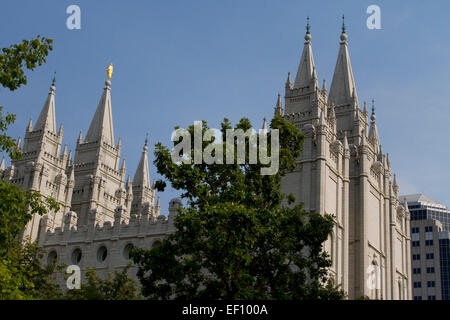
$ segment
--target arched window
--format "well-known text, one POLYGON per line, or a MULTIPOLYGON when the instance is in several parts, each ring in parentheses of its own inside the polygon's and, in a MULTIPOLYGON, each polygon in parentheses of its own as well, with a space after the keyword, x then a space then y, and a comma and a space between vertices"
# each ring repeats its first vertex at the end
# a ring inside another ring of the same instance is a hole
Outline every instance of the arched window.
POLYGON ((47 264, 50 265, 55 264, 57 260, 57 254, 55 250, 53 250, 48 254, 47 259, 47 264))
POLYGON ((159 240, 157 240, 153 242, 152 247, 153 248, 157 246, 161 245, 161 241, 159 240))
POLYGON ((97 258, 98 262, 102 263, 106 260, 108 253, 108 251, 106 247, 104 246, 102 246, 98 249, 97 254, 97 258))
POLYGON ((131 243, 128 243, 124 248, 123 253, 123 257, 127 260, 131 259, 130 258, 130 252, 134 247, 135 246, 131 243))
POLYGON ((78 265, 80 262, 82 258, 82 252, 80 248, 75 248, 77 249, 73 250, 71 257, 72 264, 78 265))

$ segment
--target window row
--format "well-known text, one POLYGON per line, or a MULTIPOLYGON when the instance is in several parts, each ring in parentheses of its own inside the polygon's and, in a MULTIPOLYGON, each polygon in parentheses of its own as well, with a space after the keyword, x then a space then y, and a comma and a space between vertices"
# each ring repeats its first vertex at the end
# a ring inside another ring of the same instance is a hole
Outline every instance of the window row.
MULTIPOLYGON (((413 268, 413 274, 421 274, 421 268, 413 268)), ((433 267, 427 267, 426 270, 427 268, 427 273, 435 273, 435 268, 433 267)))
MULTIPOLYGON (((83 255, 81 248, 75 248, 72 252, 70 258, 71 263, 77 265, 81 262, 83 255)), ((105 262, 108 256, 108 250, 106 246, 103 245, 98 248, 96 257, 98 262, 101 263, 105 262)), ((132 243, 128 243, 128 244, 124 246, 122 253, 123 257, 127 260, 131 259, 130 258, 130 253, 132 248, 134 247, 132 243)), ((47 264, 53 264, 57 262, 58 256, 56 251, 52 250, 47 256, 47 264)), ((157 240, 152 244, 152 247, 161 244, 161 241, 157 240)))

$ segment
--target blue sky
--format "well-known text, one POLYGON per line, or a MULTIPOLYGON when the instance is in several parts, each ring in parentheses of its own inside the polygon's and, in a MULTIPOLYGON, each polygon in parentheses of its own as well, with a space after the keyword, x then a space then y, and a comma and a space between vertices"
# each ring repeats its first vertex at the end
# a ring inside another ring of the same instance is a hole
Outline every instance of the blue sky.
MULTIPOLYGON (((55 69, 57 73, 56 90, 56 110, 57 124, 64 122, 64 142, 74 149, 79 131, 86 133, 101 95, 106 75, 105 70, 111 61, 115 65, 111 89, 115 137, 123 139, 122 155, 127 158, 127 172, 133 175, 137 166, 147 131, 152 145, 159 140, 169 146, 171 133, 175 124, 185 128, 196 120, 206 120, 211 127, 218 127, 224 116, 235 122, 245 115, 256 126, 261 126, 263 117, 272 117, 277 92, 283 93, 287 71, 295 75, 302 50, 306 16, 310 15, 313 51, 319 80, 325 78, 330 85, 339 45, 341 17, 345 13, 350 54, 360 103, 375 99, 378 128, 384 153, 389 151, 393 172, 397 173, 401 193, 424 193, 448 206, 450 202, 449 138, 450 134, 450 37, 449 1, 349 1, 278 1, 258 0, 124 1, 2 0, 0 7, 0 47, 5 47, 38 34, 55 39, 54 48, 45 65, 28 74, 28 85, 12 93, 5 89, 0 89, 0 103, 6 110, 17 114, 17 120, 8 133, 15 137, 23 136, 30 116, 35 122, 45 100, 55 69), (366 7, 375 3, 381 7, 381 30, 369 30, 366 26, 366 7), (66 26, 66 8, 73 3, 81 7, 81 30, 68 30, 66 26)), ((169 189, 161 195, 162 213, 167 213, 168 201, 178 193, 169 189)), ((156 176, 156 169, 151 165, 151 180, 156 176)))

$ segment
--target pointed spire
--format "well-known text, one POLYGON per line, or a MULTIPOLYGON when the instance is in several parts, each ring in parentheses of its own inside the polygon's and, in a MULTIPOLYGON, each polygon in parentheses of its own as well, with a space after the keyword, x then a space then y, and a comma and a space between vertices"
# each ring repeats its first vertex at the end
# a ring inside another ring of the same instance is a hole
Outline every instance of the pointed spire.
POLYGON ((390 164, 389 153, 387 153, 386 156, 386 160, 388 167, 389 168, 390 168, 390 164))
POLYGON ((81 144, 83 142, 82 137, 82 132, 81 129, 77 140, 77 144, 81 144))
POLYGON ((22 139, 21 136, 19 136, 16 146, 18 150, 21 150, 21 143, 22 139))
POLYGON ((319 121, 319 126, 324 126, 325 124, 325 118, 324 113, 322 110, 321 113, 319 121))
POLYGON ((2 160, 0 163, 0 171, 4 171, 5 169, 5 155, 3 155, 2 160))
POLYGON ((361 146, 367 145, 366 144, 366 133, 364 129, 361 131, 361 146))
POLYGON ((67 160, 67 166, 73 165, 72 164, 72 151, 70 148, 67 160))
POLYGON ((367 114, 367 104, 365 100, 364 102, 363 113, 366 114, 367 114))
POLYGON ((326 85, 326 81, 327 80, 323 79, 322 92, 322 93, 326 95, 327 93, 326 85))
POLYGON ((126 169, 126 158, 123 158, 122 164, 120 169, 120 173, 123 174, 125 173, 126 169))
POLYGON ((126 185, 126 189, 128 194, 132 194, 132 184, 131 179, 129 174, 127 180, 126 185))
POLYGON ((141 157, 139 164, 134 177, 133 180, 133 184, 134 186, 138 186, 150 188, 150 181, 149 174, 148 159, 147 148, 148 138, 146 138, 141 157))
POLYGON ((122 146, 122 139, 120 136, 116 147, 116 148, 120 150, 122 146))
POLYGON ((288 74, 286 82, 285 87, 289 89, 293 89, 292 88, 291 73, 289 71, 288 74))
POLYGON ((396 174, 394 173, 393 181, 393 185, 392 186, 395 193, 398 193, 399 188, 397 183, 396 174))
POLYGON ((358 100, 356 90, 352 68, 346 40, 347 40, 347 36, 345 32, 345 24, 343 19, 343 24, 339 52, 329 93, 328 101, 329 103, 334 102, 337 106, 350 103, 358 100))
POLYGON ((69 180, 71 181, 75 181, 74 167, 72 164, 70 171, 69 180))
POLYGON ((67 157, 67 144, 64 145, 66 146, 64 146, 61 158, 67 157))
POLYGON ((60 127, 58 131, 58 136, 61 137, 62 137, 63 133, 63 122, 62 124, 61 122, 60 127))
POLYGON ((335 115, 335 105, 336 104, 332 103, 330 109, 330 113, 329 117, 330 119, 334 119, 336 118, 335 115))
POLYGON ((406 197, 404 199, 404 204, 403 202, 405 210, 408 211, 409 211, 408 204, 406 197))
POLYGON ((376 121, 375 111, 374 100, 372 100, 372 109, 371 122, 369 134, 369 139, 378 145, 379 143, 379 138, 377 130, 376 121))
POLYGON ((35 130, 44 130, 45 128, 56 135, 56 131, 55 108, 55 87, 53 82, 51 88, 46 101, 42 109, 35 126, 35 130))
POLYGON ((274 114, 276 115, 280 115, 281 117, 283 112, 282 105, 281 97, 280 93, 278 93, 278 97, 277 102, 275 107, 275 111, 274 114))
POLYGON ((111 104, 110 87, 110 81, 106 81, 104 90, 93 118, 85 138, 85 142, 89 142, 100 141, 101 139, 105 142, 111 146, 114 146, 114 132, 113 125, 111 104))
POLYGON ((267 124, 266 117, 264 117, 262 128, 262 131, 263 129, 266 133, 267 131, 267 124))
POLYGON ((33 129, 32 123, 32 119, 31 117, 27 126, 27 132, 32 132, 32 127, 33 129))
POLYGON ((345 130, 344 135, 344 142, 343 147, 344 145, 344 150, 348 150, 349 148, 348 140, 347 136, 347 132, 345 130))
POLYGON ((307 33, 305 36, 305 41, 303 50, 298 69, 294 84, 294 88, 301 88, 306 87, 312 84, 317 77, 315 73, 315 66, 313 56, 312 49, 310 41, 311 40, 311 36, 309 32, 309 17, 308 19, 307 29, 307 33))

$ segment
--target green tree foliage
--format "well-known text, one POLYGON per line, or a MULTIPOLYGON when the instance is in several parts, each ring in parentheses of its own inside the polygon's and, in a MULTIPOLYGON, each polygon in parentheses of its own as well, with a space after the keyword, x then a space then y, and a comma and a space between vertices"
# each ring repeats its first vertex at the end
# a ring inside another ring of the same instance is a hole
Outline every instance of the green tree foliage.
POLYGON ((40 260, 42 257, 43 253, 35 244, 14 242, 8 246, 8 252, 0 255, 0 300, 45 299, 60 299, 62 296, 62 292, 56 284, 54 273, 56 266, 52 265, 42 267, 40 260))
MULTIPOLYGON (((0 299, 28 299, 39 298, 44 299, 54 297, 57 293, 56 288, 51 281, 52 268, 44 268, 40 265, 39 258, 43 253, 34 245, 26 242, 22 243, 17 242, 20 237, 21 233, 34 214, 43 214, 51 210, 58 211, 59 205, 51 198, 43 199, 39 192, 24 190, 8 181, 0 180, 0 299)), ((24 40, 19 44, 1 49, 0 58, 0 85, 12 91, 27 83, 27 79, 24 69, 34 70, 35 67, 45 62, 49 51, 53 49, 51 39, 38 37, 30 41, 24 40)), ((20 159, 21 155, 16 146, 16 141, 7 135, 7 129, 15 120, 15 114, 2 115, 3 107, 0 106, 0 152, 7 152, 12 159, 20 159)))
MULTIPOLYGON (((268 176, 261 175, 262 163, 249 164, 248 148, 250 141, 246 140, 246 164, 213 164, 173 163, 169 149, 160 143, 156 145, 154 162, 160 174, 164 176, 174 188, 183 191, 182 197, 187 200, 189 206, 180 209, 175 219, 176 232, 170 235, 158 246, 148 250, 136 248, 131 253, 133 260, 138 266, 138 276, 143 288, 143 294, 152 299, 338 299, 344 298, 344 293, 334 286, 326 274, 331 262, 322 245, 332 230, 333 216, 305 212, 300 204, 290 208, 281 205, 285 196, 280 192, 281 176, 296 168, 295 159, 299 157, 304 138, 293 124, 287 122, 278 115, 271 121, 271 129, 279 129, 280 153, 280 165, 278 173, 268 176)), ((232 127, 226 118, 222 124, 223 141, 203 142, 203 149, 211 143, 221 143, 225 155, 226 149, 225 140, 226 130, 232 127)), ((251 127, 250 122, 245 117, 234 127, 245 131, 251 127)), ((287 200, 291 205, 295 198, 290 194, 287 200)), ((191 125, 190 130, 193 145, 194 129, 191 125)), ((268 138, 270 151, 270 138, 272 131, 268 131, 268 138)), ((203 132, 209 128, 203 121, 203 132)))
MULTIPOLYGON (((27 85, 27 78, 24 69, 32 70, 46 62, 46 57, 53 48, 53 39, 38 36, 30 41, 24 39, 21 43, 13 45, 8 48, 2 48, 0 55, 0 85, 12 91, 16 90, 22 85, 27 85)), ((8 126, 15 122, 16 116, 13 114, 2 115, 3 107, 0 105, 0 152, 7 151, 12 159, 18 159, 21 153, 15 148, 16 144, 16 140, 9 137, 6 133, 8 126)))
POLYGON ((142 299, 139 284, 128 276, 129 265, 121 271, 114 271, 112 278, 110 273, 106 279, 99 278, 94 269, 88 269, 86 272, 86 281, 81 284, 81 288, 68 291, 64 298, 71 300, 138 300, 142 299))

